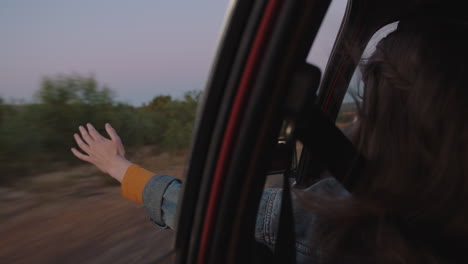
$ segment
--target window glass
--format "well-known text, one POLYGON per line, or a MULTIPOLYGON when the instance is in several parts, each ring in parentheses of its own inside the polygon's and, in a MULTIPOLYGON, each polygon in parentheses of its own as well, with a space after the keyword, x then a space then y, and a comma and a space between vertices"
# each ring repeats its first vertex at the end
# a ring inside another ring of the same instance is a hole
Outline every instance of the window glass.
POLYGON ((170 229, 158 229, 149 220, 141 204, 124 199, 118 182, 93 166, 73 156, 69 148, 77 147, 73 137, 79 126, 90 122, 104 135, 108 137, 103 124, 110 123, 121 137, 129 160, 156 174, 167 174, 182 179, 197 104, 207 76, 228 1, 187 2, 167 1, 86 0, 76 1, 48 0, 0 1, 0 128, 0 232, 3 240, 0 259, 5 263, 149 263, 167 253, 173 244, 174 232, 170 229))
POLYGON ((325 16, 321 26, 318 32, 310 51, 308 55, 307 62, 312 64, 318 67, 323 74, 327 64, 334 44, 340 28, 347 6, 348 0, 333 0, 330 5, 325 16))
MULTIPOLYGON (((357 106, 361 100, 362 90, 365 87, 362 81, 361 72, 358 66, 355 71, 351 80, 348 87, 347 92, 342 103, 336 122, 337 126, 345 130, 356 120, 357 110, 357 106)), ((361 59, 364 60, 370 56, 375 50, 377 43, 383 38, 396 29, 398 23, 396 22, 385 26, 376 32, 372 37, 365 49, 361 59)))
MULTIPOLYGON (((309 53, 306 61, 318 67, 323 74, 327 63, 340 27, 344 16, 348 0, 333 0, 329 7, 309 53)), ((265 188, 280 187, 282 186, 282 174, 276 174, 270 173, 267 178, 265 188)), ((295 156, 293 168, 300 158, 302 152, 303 146, 301 142, 297 141, 295 144, 295 156)))

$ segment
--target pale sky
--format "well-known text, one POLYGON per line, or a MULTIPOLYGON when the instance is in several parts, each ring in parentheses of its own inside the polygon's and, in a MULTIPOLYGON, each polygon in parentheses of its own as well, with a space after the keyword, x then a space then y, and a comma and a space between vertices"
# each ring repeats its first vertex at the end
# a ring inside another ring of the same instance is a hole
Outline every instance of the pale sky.
MULTIPOLYGON (((203 90, 217 44, 227 6, 228 0, 183 1, 138 0, 0 0, 0 96, 6 99, 19 99, 30 101, 35 91, 39 90, 41 77, 73 73, 84 74, 94 74, 100 84, 105 84, 116 92, 118 100, 137 105, 149 101, 155 96, 161 94, 180 96, 186 91, 196 89, 203 90)), ((334 0, 308 60, 324 69, 344 12, 347 0, 334 0)))

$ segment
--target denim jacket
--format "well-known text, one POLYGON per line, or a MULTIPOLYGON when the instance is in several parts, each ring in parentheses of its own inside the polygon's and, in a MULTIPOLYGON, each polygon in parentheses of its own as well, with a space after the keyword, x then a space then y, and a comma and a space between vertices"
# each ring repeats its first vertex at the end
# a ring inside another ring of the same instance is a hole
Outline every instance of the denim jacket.
MULTIPOLYGON (((166 175, 156 175, 145 185, 143 193, 143 203, 152 222, 157 225, 163 228, 174 228, 176 209, 181 188, 181 182, 173 177, 166 175)), ((273 250, 276 241, 282 193, 282 189, 276 188, 268 188, 263 191, 256 220, 255 235, 256 240, 273 250)), ((293 193, 293 211, 295 224, 296 242, 296 255, 297 263, 313 263, 318 261, 315 258, 319 257, 319 252, 314 251, 310 244, 311 239, 313 236, 314 223, 318 220, 316 216, 306 209, 297 201, 297 197, 293 193)), ((350 194, 333 178, 325 178, 306 189, 295 192, 308 192, 332 195, 338 197, 350 194)))

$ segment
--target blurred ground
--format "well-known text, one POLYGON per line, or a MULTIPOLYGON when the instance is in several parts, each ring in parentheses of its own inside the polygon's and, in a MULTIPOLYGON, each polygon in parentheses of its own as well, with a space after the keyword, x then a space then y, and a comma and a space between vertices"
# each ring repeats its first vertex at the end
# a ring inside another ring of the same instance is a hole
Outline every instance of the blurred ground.
MULTIPOLYGON (((109 185, 109 180, 90 165, 83 165, 66 170, 28 177, 8 187, 0 187, 0 263, 149 263, 169 252, 173 244, 174 232, 169 229, 162 230, 156 227, 147 219, 144 209, 141 205, 126 200, 120 196, 120 189, 118 185, 109 185)), ((166 154, 154 155, 150 148, 141 148, 131 160, 152 171, 182 178, 185 159, 185 154, 173 155, 166 154)), ((160 263, 170 263, 168 260, 160 263)))

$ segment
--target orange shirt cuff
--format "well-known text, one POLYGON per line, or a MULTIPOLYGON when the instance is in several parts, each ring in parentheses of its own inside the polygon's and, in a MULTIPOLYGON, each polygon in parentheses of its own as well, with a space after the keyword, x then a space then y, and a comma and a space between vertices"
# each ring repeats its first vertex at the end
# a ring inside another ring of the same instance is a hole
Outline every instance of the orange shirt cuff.
POLYGON ((142 196, 143 190, 146 184, 155 174, 142 168, 138 165, 132 164, 127 170, 122 181, 121 189, 121 193, 123 197, 132 201, 139 203, 143 203, 142 196))

